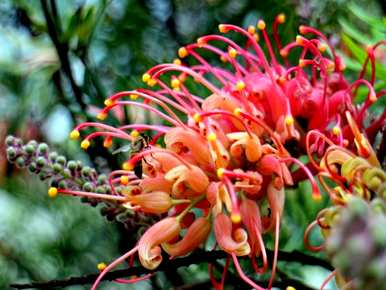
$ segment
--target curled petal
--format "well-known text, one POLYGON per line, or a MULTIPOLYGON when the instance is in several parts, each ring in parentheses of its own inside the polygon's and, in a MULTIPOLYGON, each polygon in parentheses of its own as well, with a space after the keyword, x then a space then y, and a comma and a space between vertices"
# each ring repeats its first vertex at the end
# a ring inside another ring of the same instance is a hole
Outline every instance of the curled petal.
POLYGON ((365 159, 358 157, 354 158, 351 158, 344 162, 341 167, 341 175, 351 182, 359 171, 363 171, 372 166, 365 159))
POLYGON ((245 152, 246 150, 246 156, 249 162, 255 162, 259 160, 262 154, 262 151, 260 139, 255 135, 253 133, 252 136, 247 138, 245 146, 246 146, 245 152))
POLYGON ((165 175, 165 179, 173 183, 172 191, 173 195, 178 197, 184 194, 187 189, 189 193, 195 194, 199 194, 205 192, 209 184, 209 180, 206 174, 197 166, 192 166, 189 170, 185 165, 181 165, 176 167, 171 170, 165 175))
POLYGON ((147 193, 136 195, 130 196, 130 203, 135 206, 139 206, 142 211, 148 213, 159 214, 167 212, 173 205, 172 200, 168 193, 164 192, 153 192, 151 193, 147 193))
POLYGON ((165 136, 164 140, 167 148, 172 150, 177 153, 185 152, 188 150, 190 151, 199 164, 206 165, 211 164, 211 157, 210 153, 209 148, 205 139, 200 134, 195 131, 185 129, 180 127, 176 127, 168 131, 165 136))
POLYGON ((258 236, 261 235, 262 226, 259 207, 255 201, 246 198, 242 201, 240 206, 240 210, 242 221, 246 228, 248 233, 252 253, 256 254, 259 248, 258 241, 258 236))
POLYGON ((210 232, 211 227, 210 223, 207 218, 199 217, 191 224, 187 231, 185 235, 181 240, 177 242, 172 244, 168 243, 163 243, 161 246, 169 255, 174 257, 186 255, 195 249, 202 243, 206 240, 210 232))
POLYGON ((180 161, 175 157, 171 155, 164 152, 155 152, 150 155, 150 156, 146 158, 146 162, 154 167, 159 171, 166 172, 175 167, 179 165, 181 165, 181 161, 180 161))
POLYGON ((173 183, 165 179, 163 175, 159 175, 157 176, 152 178, 150 177, 142 179, 140 183, 140 186, 144 192, 162 191, 165 192, 171 192, 172 187, 173 183))
POLYGON ((222 249, 228 253, 234 253, 237 255, 248 255, 250 252, 250 247, 247 241, 248 236, 245 230, 241 228, 238 229, 233 232, 232 229, 232 224, 231 219, 226 215, 221 213, 215 217, 214 226, 214 231, 217 242, 222 249))
POLYGON ((337 149, 329 151, 329 154, 326 154, 322 159, 320 165, 321 168, 326 169, 327 169, 327 163, 328 165, 337 164, 341 165, 345 162, 350 159, 352 159, 352 156, 346 152, 342 150, 338 149, 340 148, 338 146, 337 149))
POLYGON ((252 133, 251 136, 244 132, 237 132, 233 133, 227 134, 227 136, 231 141, 235 141, 231 146, 230 151, 231 155, 237 158, 241 156, 244 151, 245 155, 248 161, 255 162, 259 160, 262 155, 262 146, 259 137, 252 133))
POLYGON ((273 182, 271 182, 268 186, 267 192, 267 196, 270 207, 272 212, 271 215, 271 222, 269 226, 265 231, 267 231, 271 230, 274 225, 278 222, 276 219, 281 217, 284 208, 285 198, 285 194, 284 187, 277 189, 273 182))
POLYGON ((150 227, 144 234, 139 241, 138 246, 138 253, 141 264, 146 268, 150 270, 157 268, 162 261, 161 251, 160 244, 167 242, 178 236, 180 231, 180 225, 175 217, 167 217, 150 227))

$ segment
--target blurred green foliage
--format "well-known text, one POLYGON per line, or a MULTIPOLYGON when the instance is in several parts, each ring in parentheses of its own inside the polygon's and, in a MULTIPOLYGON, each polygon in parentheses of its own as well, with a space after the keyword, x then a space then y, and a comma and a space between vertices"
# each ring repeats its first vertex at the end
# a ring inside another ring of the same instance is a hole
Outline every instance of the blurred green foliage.
MULTIPOLYGON (((114 92, 142 86, 140 76, 148 67, 161 62, 170 62, 176 55, 178 47, 195 40, 200 35, 217 32, 218 23, 232 23, 244 26, 255 23, 262 16, 269 24, 278 13, 285 12, 288 20, 281 30, 284 44, 290 41, 296 36, 298 24, 305 23, 316 26, 331 36, 332 41, 339 42, 342 37, 349 73, 357 75, 364 57, 361 47, 367 44, 373 44, 385 35, 385 21, 376 1, 310 0, 305 1, 203 0, 196 1, 182 0, 90 0, 52 1, 5 0, 0 2, 0 140, 4 139, 7 132, 18 135, 25 139, 36 139, 48 142, 70 158, 94 163, 102 173, 106 168, 118 165, 101 149, 91 150, 90 155, 82 153, 76 144, 67 141, 67 136, 73 125, 86 120, 94 120, 95 108, 103 105, 103 100, 114 92)), ((101 261, 110 261, 130 246, 125 243, 124 231, 114 224, 105 222, 96 209, 80 204, 77 199, 60 198, 52 202, 45 196, 46 185, 6 164, 5 158, 0 158, 1 187, 0 196, 0 289, 7 289, 9 283, 59 278, 96 272, 95 265, 101 261)), ((308 197, 307 184, 303 184, 300 190, 289 190, 287 196, 286 213, 281 244, 284 250, 304 249, 302 239, 304 229, 324 204, 316 204, 308 197)), ((166 288, 180 283, 178 276, 188 282, 207 280, 206 267, 193 266, 188 269, 181 269, 177 275, 159 274, 153 287, 166 288)), ((297 279, 312 281, 322 280, 326 273, 309 269, 301 269, 281 263, 279 269, 286 269, 288 275, 297 279)), ((386 79, 384 63, 378 67, 379 79, 386 79)), ((126 121, 132 120, 137 115, 126 113, 126 121)), ((320 235, 313 237, 316 244, 320 239, 320 235)), ((87 289, 88 287, 79 286, 70 289, 87 289)))

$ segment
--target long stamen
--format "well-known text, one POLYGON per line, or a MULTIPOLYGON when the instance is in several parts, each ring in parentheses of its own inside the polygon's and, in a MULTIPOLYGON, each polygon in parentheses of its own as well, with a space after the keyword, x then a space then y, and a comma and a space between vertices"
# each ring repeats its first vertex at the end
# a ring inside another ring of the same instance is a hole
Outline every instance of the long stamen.
POLYGON ((313 199, 318 200, 322 199, 321 198, 321 194, 317 185, 314 179, 312 174, 308 168, 300 161, 298 159, 291 157, 287 157, 289 158, 282 158, 281 157, 280 162, 288 162, 288 161, 292 162, 296 164, 301 168, 303 169, 303 170, 306 174, 307 175, 312 187, 312 195, 313 199))
POLYGON ((96 290, 103 277, 112 269, 116 267, 116 266, 120 264, 129 257, 133 255, 138 249, 138 245, 131 250, 126 253, 108 265, 99 275, 92 286, 91 290, 96 290))
POLYGON ((77 196, 91 198, 108 200, 123 201, 127 201, 127 198, 123 196, 119 196, 106 194, 97 193, 89 192, 77 191, 73 190, 65 189, 58 188, 57 191, 59 193, 69 195, 75 195, 77 196))
POLYGON ((232 258, 235 266, 238 273, 241 278, 242 279, 248 284, 254 288, 252 289, 263 290, 267 290, 262 287, 256 284, 256 283, 246 276, 241 267, 238 261, 237 257, 235 253, 232 253, 232 258))
POLYGON ((268 286, 268 289, 270 290, 272 287, 273 282, 275 277, 277 265, 277 260, 279 247, 279 243, 280 225, 280 213, 278 212, 277 211, 275 219, 276 223, 275 228, 275 236, 274 251, 274 255, 272 267, 272 271, 268 286))
POLYGON ((140 103, 132 101, 117 101, 119 102, 115 102, 112 106, 106 108, 102 111, 107 112, 113 108, 113 107, 121 105, 135 106, 140 107, 156 114, 162 118, 175 126, 179 127, 181 125, 179 122, 172 118, 155 108, 144 103, 140 103))
POLYGON ((304 240, 305 247, 310 250, 316 252, 320 251, 324 249, 324 245, 323 244, 319 246, 315 246, 310 244, 309 237, 311 231, 317 224, 318 226, 318 222, 316 220, 314 221, 308 225, 305 231, 303 240, 304 240))
POLYGON ((173 119, 181 125, 183 126, 184 124, 180 119, 164 102, 174 105, 168 101, 162 102, 168 98, 163 98, 163 100, 162 101, 145 93, 138 91, 133 90, 135 91, 128 91, 117 94, 111 97, 110 100, 114 102, 113 103, 110 107, 114 106, 115 100, 124 96, 133 96, 133 95, 142 97, 143 99, 151 101, 161 106, 169 115, 173 117, 173 119))
POLYGON ((100 123, 94 122, 84 122, 75 127, 73 131, 71 132, 78 132, 82 129, 86 127, 93 127, 102 129, 113 132, 120 135, 122 139, 123 138, 126 139, 133 140, 132 136, 129 134, 128 134, 122 130, 116 128, 111 126, 100 123))
POLYGON ((266 31, 266 25, 264 21, 263 20, 259 20, 257 24, 258 29, 262 32, 263 36, 264 39, 272 62, 275 67, 278 66, 278 62, 277 61, 272 47, 271 42, 266 31))
POLYGON ((233 118, 240 122, 243 126, 246 131, 250 137, 252 137, 252 133, 250 130, 250 129, 246 123, 240 118, 232 113, 225 111, 215 110, 217 111, 204 112, 200 113, 199 116, 200 117, 207 117, 215 115, 223 115, 227 117, 233 118))

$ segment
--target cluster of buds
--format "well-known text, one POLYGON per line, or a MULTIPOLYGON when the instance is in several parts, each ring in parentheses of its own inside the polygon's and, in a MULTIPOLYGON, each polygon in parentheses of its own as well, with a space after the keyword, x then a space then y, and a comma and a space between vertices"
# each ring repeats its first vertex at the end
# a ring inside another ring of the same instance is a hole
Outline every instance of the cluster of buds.
POLYGON ((107 197, 111 196, 112 191, 105 174, 98 174, 95 169, 85 165, 80 161, 70 160, 67 161, 66 157, 51 150, 46 143, 39 143, 33 140, 25 144, 21 139, 13 136, 8 136, 5 141, 7 147, 6 151, 8 160, 19 168, 27 168, 32 173, 38 175, 39 179, 43 181, 48 180, 51 187, 47 194, 52 198, 54 198, 65 189, 66 193, 71 195, 71 191, 78 192, 96 192, 94 196, 89 194, 81 195, 81 201, 90 205, 95 206, 103 200, 103 205, 99 207, 101 214, 111 221, 116 220, 124 224, 127 230, 133 233, 142 232, 158 218, 156 217, 149 217, 140 212, 128 212, 118 203, 107 198, 100 199, 100 197, 107 197), (94 197, 97 193, 97 198, 94 197))
MULTIPOLYGON (((355 151, 335 144, 330 139, 323 135, 319 135, 327 145, 321 159, 317 162, 310 158, 318 169, 318 178, 324 190, 328 193, 333 206, 323 209, 318 215, 316 220, 310 224, 305 233, 305 243, 308 248, 314 251, 326 250, 329 255, 336 270, 326 280, 322 288, 334 275, 339 286, 349 289, 361 289, 365 286, 369 289, 377 289, 386 283, 383 269, 386 264, 386 236, 382 233, 386 220, 386 172, 382 169, 379 161, 367 138, 361 133, 349 113, 347 113, 347 119, 354 137, 355 151), (318 246, 310 245, 308 238, 310 232, 314 226, 319 226, 326 241, 325 245, 318 246)), ((307 136, 311 138, 312 132, 307 136)))
MULTIPOLYGON (((313 159, 314 153, 322 155, 327 145, 338 147, 351 158, 354 141, 365 161, 374 166, 369 143, 360 132, 367 134, 371 143, 375 140, 376 133, 383 125, 386 115, 374 117, 370 126, 365 127, 368 109, 384 92, 375 93, 373 86, 376 78, 367 81, 362 77, 350 84, 343 75, 344 65, 325 36, 313 27, 301 26, 295 41, 283 47, 278 32, 279 25, 285 22, 285 15, 279 14, 272 25, 273 43, 267 32, 266 23, 262 20, 245 30, 235 25, 221 24, 218 29, 224 34, 236 34, 245 39, 245 45, 240 45, 224 35, 208 35, 199 38, 196 43, 178 49, 179 58, 172 63, 156 65, 143 74, 143 81, 153 89, 139 89, 121 92, 109 97, 97 118, 103 120, 114 110, 127 106, 145 109, 161 120, 158 124, 128 124, 116 127, 98 122, 88 122, 78 125, 70 134, 71 139, 79 139, 83 128, 95 128, 94 132, 84 137, 81 143, 83 150, 92 145, 92 138, 104 138, 104 147, 115 147, 114 139, 120 139, 138 148, 129 156, 122 169, 113 171, 106 177, 111 192, 99 193, 94 190, 75 190, 70 187, 59 188, 53 187, 49 191, 112 201, 127 211, 140 212, 148 216, 161 216, 160 220, 152 225, 140 238, 132 250, 115 260, 102 271, 91 289, 95 290, 105 274, 129 257, 138 254, 140 263, 147 269, 154 270, 161 264, 163 251, 172 257, 185 256, 207 241, 209 233, 213 230, 217 246, 230 255, 241 278, 254 289, 264 289, 244 274, 238 260, 240 256, 248 257, 255 272, 261 274, 269 271, 264 239, 265 235, 274 235, 274 256, 268 288, 272 288, 276 269, 280 227, 284 207, 286 186, 292 186, 300 180, 308 179, 312 186, 312 197, 317 201, 322 197, 313 176, 317 172, 338 176, 337 167, 331 168, 336 154, 327 149, 326 156, 319 165, 313 159), (359 85, 367 86, 368 94, 362 105, 356 106, 353 101, 359 85), (298 47, 300 58, 294 66, 290 62, 290 54, 298 47), (220 60, 213 64, 203 57, 210 53, 220 60), (305 165, 296 157, 309 154, 310 163, 305 165), (259 43, 260 37, 264 40, 267 57, 259 43), (259 268, 256 258, 262 260, 259 268)), ((369 176, 363 184, 370 190, 383 191, 382 186, 369 176)), ((367 62, 375 63, 370 53, 367 62)), ((378 174, 370 169, 365 175, 378 174)), ((352 178, 358 180, 355 173, 352 178)))
POLYGON ((364 289, 373 290, 382 289, 386 283, 386 276, 384 270, 386 266, 386 204, 384 200, 378 198, 374 199, 369 203, 363 199, 358 197, 352 197, 348 202, 346 207, 341 208, 335 218, 337 221, 331 230, 331 232, 326 242, 326 251, 331 259, 333 265, 336 269, 336 280, 338 285, 347 289, 364 289))

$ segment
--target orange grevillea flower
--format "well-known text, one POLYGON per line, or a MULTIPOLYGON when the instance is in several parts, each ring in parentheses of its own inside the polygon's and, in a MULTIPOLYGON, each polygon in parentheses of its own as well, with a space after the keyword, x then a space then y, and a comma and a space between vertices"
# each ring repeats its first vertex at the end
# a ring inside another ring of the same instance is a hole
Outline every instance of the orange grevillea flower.
MULTIPOLYGON (((163 213, 162 219, 145 232, 137 246, 141 265, 154 270, 161 261, 161 245, 172 256, 186 255, 204 242, 210 228, 214 229, 217 245, 232 257, 239 275, 252 287, 262 289, 244 274, 238 262, 238 256, 249 256, 257 273, 269 271, 262 235, 272 234, 275 238, 275 255, 268 289, 272 287, 277 259, 280 224, 284 209, 285 187, 306 178, 311 181, 314 199, 320 199, 320 192, 311 173, 324 168, 312 159, 315 153, 323 153, 326 145, 344 146, 354 140, 367 162, 374 162, 369 146, 385 118, 385 114, 378 116, 370 127, 364 127, 367 110, 384 92, 375 93, 373 80, 367 81, 362 78, 350 84, 343 76, 344 65, 327 38, 315 28, 300 26, 300 35, 292 42, 283 47, 278 34, 278 27, 286 20, 282 14, 273 21, 273 43, 267 34, 265 21, 260 20, 257 25, 246 30, 235 25, 223 24, 218 27, 223 34, 237 33, 243 39, 240 44, 223 35, 209 35, 201 37, 194 43, 178 49, 179 58, 172 63, 156 65, 143 74, 143 81, 153 89, 142 88, 118 93, 105 100, 105 106, 97 117, 102 120, 116 109, 127 106, 143 108, 159 119, 157 124, 126 124, 116 127, 97 122, 81 123, 71 134, 72 139, 78 138, 83 127, 94 127, 96 131, 86 136, 80 145, 86 150, 94 137, 103 137, 107 146, 115 146, 113 141, 118 138, 133 145, 144 139, 146 133, 150 140, 145 146, 129 155, 122 169, 111 172, 108 179, 112 194, 98 198, 108 198, 119 206, 149 214, 163 213), (180 223, 193 209, 198 215, 178 242, 169 242, 180 235, 180 223), (353 102, 358 86, 365 86, 368 90, 366 101, 358 107, 353 102), (287 57, 295 49, 300 50, 300 58, 296 64, 291 64, 287 57), (308 153, 310 161, 307 167, 297 157, 308 153), (221 61, 213 63, 203 57, 202 51, 221 61), (363 130, 372 135, 368 144, 358 130, 363 130), (255 259, 261 255, 264 268, 258 269, 255 259), (268 204, 269 209, 265 215, 261 215, 260 206, 268 204), (264 54, 258 35, 262 36, 268 55, 264 54), (293 163, 299 168, 293 173, 293 163), (358 129, 349 130, 355 123, 358 129), (346 117, 346 112, 350 112, 351 119, 346 117), (136 169, 142 166, 141 175, 136 169)), ((97 198, 97 193, 84 192, 61 189, 59 193, 75 194, 97 198)), ((345 162, 350 153, 340 157, 331 153, 335 162, 345 162)), ((328 173, 339 175, 331 167, 328 173)), ((324 163, 328 164, 332 157, 326 157, 324 163)), ((369 55, 369 61, 373 63, 373 58, 369 55)))
POLYGON ((183 256, 189 253, 197 248, 201 244, 206 241, 211 229, 211 225, 208 219, 203 217, 198 217, 200 218, 195 219, 188 229, 184 237, 180 241, 173 243, 164 243, 160 246, 171 256, 183 256))

